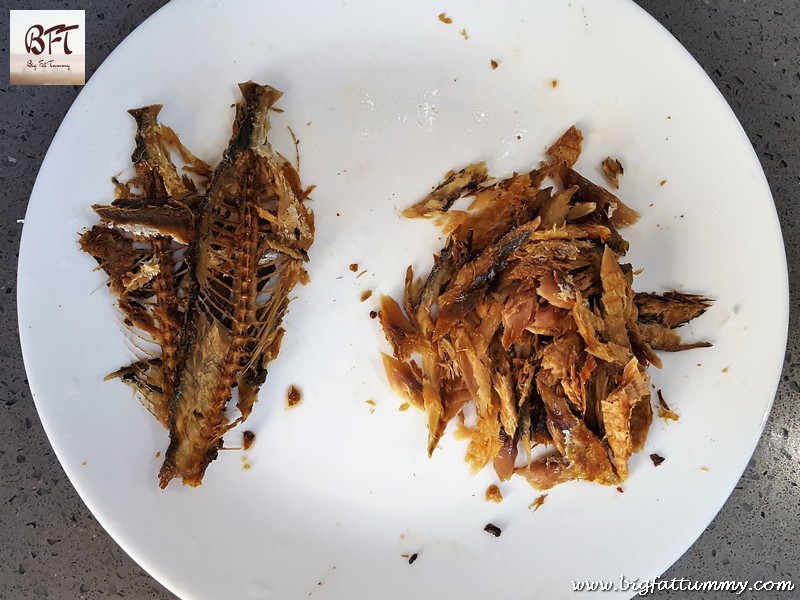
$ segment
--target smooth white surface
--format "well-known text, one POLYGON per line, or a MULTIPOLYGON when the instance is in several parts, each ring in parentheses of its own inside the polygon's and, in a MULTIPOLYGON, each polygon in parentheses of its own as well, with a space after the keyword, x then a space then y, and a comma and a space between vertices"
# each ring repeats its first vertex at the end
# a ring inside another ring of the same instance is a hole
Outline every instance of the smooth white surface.
POLYGON ((729 495, 753 450, 772 402, 785 347, 788 295, 782 240, 769 189, 745 135, 711 82, 674 39, 632 3, 620 0, 511 2, 501 8, 475 0, 451 7, 399 2, 200 2, 184 0, 167 5, 132 34, 99 69, 67 115, 45 160, 26 215, 19 267, 19 317, 24 356, 37 407, 59 459, 84 500, 112 536, 155 577, 183 598, 366 598, 526 596, 549 598, 572 596, 570 580, 651 578, 666 569, 695 539, 729 495), (542 150, 573 122, 588 138, 578 169, 598 181, 600 160, 610 154, 626 165, 620 195, 643 215, 639 223, 623 233, 631 243, 629 261, 645 271, 634 281, 637 291, 678 289, 712 295, 718 302, 683 335, 713 340, 714 348, 668 356, 653 380, 681 419, 676 423, 656 419, 645 451, 633 458, 625 493, 580 482, 558 487, 535 514, 526 507, 540 494, 520 480, 500 485, 506 499, 499 506, 483 500, 493 474, 471 475, 462 459, 465 444, 446 437, 433 459, 426 459, 424 415, 396 410, 400 403, 385 383, 378 352, 386 348, 378 323, 367 318, 380 293, 400 294, 406 265, 425 271, 442 243, 431 223, 403 221, 396 212, 424 194, 450 168, 485 159, 496 176, 529 168, 542 159, 542 150), (216 163, 228 139, 237 82, 251 78, 286 92, 273 119, 273 146, 293 157, 289 125, 300 139, 302 181, 313 185, 318 234, 311 252, 311 285, 298 291, 286 321, 287 336, 247 427, 258 434, 243 471, 240 451, 225 452, 210 468, 201 489, 157 488, 158 452, 166 449, 166 434, 121 383, 101 380, 131 357, 101 274, 77 248, 77 233, 94 222, 89 204, 111 200, 110 176, 129 168, 135 126, 126 109, 155 101, 165 104, 161 116, 199 156, 216 163), (284 409, 288 385, 300 386, 304 399, 299 408, 284 409), (503 528, 499 539, 482 531, 489 521, 503 528), (652 451, 667 458, 657 469, 647 457, 652 451), (411 566, 400 554, 417 552, 420 558, 411 566), (364 289, 374 290, 373 300, 359 302, 364 289), (445 25, 436 16, 445 9, 453 24, 445 25), (357 280, 351 262, 368 271, 357 280))

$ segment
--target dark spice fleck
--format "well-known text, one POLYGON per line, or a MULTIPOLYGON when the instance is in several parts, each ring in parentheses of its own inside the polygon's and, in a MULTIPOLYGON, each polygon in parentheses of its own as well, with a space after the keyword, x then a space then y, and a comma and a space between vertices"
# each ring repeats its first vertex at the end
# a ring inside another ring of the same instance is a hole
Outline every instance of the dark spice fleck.
POLYGON ((249 450, 255 441, 256 436, 254 432, 247 430, 243 432, 243 450, 249 450))
POLYGON ((650 457, 654 465, 654 466, 658 467, 659 466, 664 462, 665 458, 661 456, 656 453, 651 453, 650 457))
POLYGON ((369 313, 370 318, 373 319, 377 318, 378 314, 377 311, 373 310, 369 313))
POLYGON ((493 524, 490 523, 485 526, 484 531, 488 532, 489 533, 495 537, 500 537, 500 536, 502 532, 500 528, 493 524))
POLYGON ((412 564, 417 560, 418 556, 418 554, 417 553, 413 553, 408 559, 408 563, 411 564, 412 564))

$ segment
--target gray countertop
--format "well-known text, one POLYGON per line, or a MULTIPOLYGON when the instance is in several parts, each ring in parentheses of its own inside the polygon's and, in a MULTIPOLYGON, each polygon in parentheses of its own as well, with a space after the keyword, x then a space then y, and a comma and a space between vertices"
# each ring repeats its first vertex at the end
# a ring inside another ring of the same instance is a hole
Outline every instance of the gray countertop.
MULTIPOLYGON (((175 598, 136 565, 108 536, 85 507, 62 470, 40 425, 27 383, 18 340, 15 304, 17 253, 27 201, 46 150, 80 88, 68 86, 8 86, 5 75, 0 90, 0 229, 0 277, 4 294, 0 294, 0 433, 0 598, 175 598)), ((795 101, 800 101, 800 4, 795 0, 637 0, 641 5, 679 39, 719 87, 742 123, 760 159, 773 192, 786 243, 792 306, 796 307, 800 259, 796 198, 800 187, 800 132, 795 101)), ((774 408, 752 460, 724 508, 685 555, 663 577, 697 580, 792 580, 798 588, 793 592, 745 592, 740 598, 800 598, 800 490, 800 420, 795 406, 800 398, 800 342, 796 310, 791 314, 788 347, 774 408)), ((161 0, 145 0, 126 4, 103 0, 66 1, 40 0, 35 7, 82 9, 86 10, 87 78, 127 34, 165 2, 161 0)), ((687 593, 663 592, 658 597, 681 598, 687 593)), ((8 64, 8 47, 3 44, 1 61, 8 64)))

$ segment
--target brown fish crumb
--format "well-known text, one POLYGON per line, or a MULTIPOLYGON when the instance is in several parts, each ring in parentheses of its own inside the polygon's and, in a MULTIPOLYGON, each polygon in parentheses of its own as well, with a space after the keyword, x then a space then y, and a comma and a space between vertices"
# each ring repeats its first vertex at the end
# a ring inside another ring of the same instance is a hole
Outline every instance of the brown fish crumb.
POLYGON ((468 31, 467 33, 466 29, 463 29, 460 31, 460 35, 465 39, 463 40, 468 40, 469 38, 468 31))
POLYGON ((486 500, 491 502, 498 503, 502 502, 503 498, 498 486, 496 484, 492 484, 486 489, 485 496, 486 500))
POLYGON ((653 463, 656 467, 660 466, 665 460, 665 458, 661 456, 656 453, 651 453, 650 457, 653 463))
POLYGON ((438 19, 443 23, 448 24, 452 24, 452 19, 446 15, 447 14, 443 12, 438 15, 438 19))
POLYGON ((364 291, 363 291, 360 297, 360 302, 364 302, 369 299, 372 295, 373 294, 372 290, 366 290, 364 291))
POLYGON ((243 441, 242 448, 246 451, 250 449, 254 443, 256 438, 256 434, 249 430, 243 431, 243 441))
POLYGON ((659 417, 666 419, 677 421, 679 420, 678 414, 671 410, 665 401, 661 389, 657 389, 657 395, 659 403, 658 410, 659 417))
POLYGON ((492 59, 490 62, 491 67, 494 71, 495 70, 498 68, 499 64, 496 60, 492 59))
POLYGON ((410 404, 407 402, 405 402, 400 405, 398 410, 402 412, 407 410, 410 408, 410 404))
POLYGON ((624 174, 624 170, 622 165, 619 160, 608 157, 602 161, 602 168, 606 176, 615 189, 619 189, 619 184, 618 177, 624 174))
POLYGON ((302 400, 302 395, 300 390, 296 386, 292 385, 289 388, 287 395, 287 404, 290 409, 298 405, 302 400))
POLYGON ((502 530, 498 527, 492 523, 488 523, 484 528, 484 532, 485 531, 489 533, 495 537, 500 537, 502 530))
POLYGON ((542 494, 535 499, 528 507, 530 509, 535 512, 543 505, 547 497, 547 494, 542 494))
POLYGON ((620 486, 617 486, 616 490, 620 493, 624 493, 624 489, 620 486))
POLYGON ((374 310, 372 310, 371 312, 370 310, 369 316, 372 320, 373 319, 377 318, 378 314, 378 312, 374 310))
POLYGON ((663 187, 667 182, 667 179, 664 179, 659 182, 659 185, 663 187))
POLYGON ((554 88, 558 87, 559 83, 560 82, 556 79, 553 79, 551 82, 551 87, 554 88))
POLYGON ((358 271, 358 269, 359 267, 357 263, 351 263, 349 266, 350 271, 354 272, 358 271))

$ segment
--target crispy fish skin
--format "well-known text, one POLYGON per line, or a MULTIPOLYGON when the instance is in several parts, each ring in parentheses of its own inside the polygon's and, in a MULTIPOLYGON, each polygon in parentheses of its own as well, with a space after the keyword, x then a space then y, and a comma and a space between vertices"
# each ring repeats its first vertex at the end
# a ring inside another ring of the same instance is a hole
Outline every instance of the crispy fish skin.
POLYGON ((635 293, 634 301, 637 307, 641 322, 657 323, 666 327, 673 329, 703 314, 711 305, 712 301, 702 295, 688 294, 673 291, 661 294, 651 293, 635 293))
POLYGON ((192 209, 180 200, 172 200, 168 203, 149 200, 135 201, 127 200, 123 202, 116 202, 110 205, 92 205, 94 212, 100 217, 102 221, 123 230, 137 228, 143 232, 152 232, 155 236, 159 235, 171 238, 184 245, 188 245, 194 236, 195 219, 192 209))
POLYGON ((606 448, 597 437, 584 423, 571 412, 567 399, 545 384, 536 382, 542 396, 547 414, 547 423, 557 451, 566 460, 568 476, 573 479, 581 479, 608 485, 617 484, 620 480, 612 465, 606 448))
MULTIPOLYGON (((706 341, 684 344, 673 328, 703 313, 711 303, 707 298, 677 292, 637 294, 633 291, 633 267, 619 262, 629 246, 617 229, 635 223, 639 214, 612 193, 574 171, 584 136, 573 126, 547 150, 549 160, 528 173, 493 182, 491 186, 472 185, 465 171, 453 174, 429 196, 402 213, 407 217, 431 217, 449 238, 426 279, 415 278, 410 266, 406 274, 403 303, 384 295, 380 321, 394 356, 383 356, 384 369, 395 392, 428 415, 428 455, 433 452, 447 425, 468 404, 473 405, 477 423, 467 431, 469 440, 465 460, 475 472, 491 462, 500 481, 518 473, 539 490, 577 479, 615 486, 627 479, 630 455, 643 449, 653 417, 647 366, 662 366, 656 350, 681 350, 709 345, 706 341), (467 210, 450 210, 451 202, 472 189, 475 196, 467 210), (533 448, 539 444, 553 450, 543 458, 533 459, 533 448), (541 188, 548 176, 561 181, 563 189, 541 188), (527 464, 515 466, 521 444, 527 464)), ((607 165, 615 176, 623 172, 620 164, 607 165)))
POLYGON ((313 214, 303 205, 298 175, 284 158, 273 152, 266 138, 270 125, 268 112, 282 94, 273 88, 249 82, 240 85, 243 98, 238 105, 231 141, 201 203, 197 235, 191 247, 193 284, 188 308, 186 328, 180 344, 174 390, 169 402, 170 442, 158 477, 162 489, 175 477, 194 487, 200 484, 208 464, 215 459, 225 433, 248 416, 266 374, 267 363, 277 355, 283 334, 281 321, 288 306, 288 294, 298 282, 308 281, 304 266, 314 233, 313 214), (238 392, 237 407, 241 416, 230 422, 225 413, 235 385, 238 392))
POLYGON ((468 311, 475 307, 479 297, 483 295, 500 271, 504 269, 510 256, 524 244, 538 227, 540 223, 538 219, 513 229, 495 244, 488 248, 471 262, 463 266, 454 276, 448 289, 441 294, 439 304, 440 312, 434 336, 439 338, 460 318, 468 311))
MULTIPOLYGON (((184 196, 190 189, 192 184, 188 183, 186 178, 179 176, 169 155, 169 148, 173 147, 178 151, 190 170, 207 178, 210 174, 210 169, 206 163, 192 154, 180 141, 178 137, 172 129, 159 123, 158 117, 163 105, 157 104, 134 109, 128 111, 137 123, 136 146, 131 158, 138 178, 131 182, 142 187, 141 197, 153 199, 164 199, 184 196)), ((126 187, 131 188, 129 183, 126 187)))
POLYGON ((488 172, 485 162, 471 164, 457 172, 450 172, 443 183, 438 186, 427 196, 419 202, 403 211, 403 215, 409 218, 428 218, 448 210, 457 199, 477 189, 478 185, 484 182, 488 177, 488 172))
POLYGON ((619 177, 624 174, 624 169, 621 163, 618 159, 615 159, 608 157, 602 161, 601 166, 604 173, 614 188, 619 190, 619 177))
POLYGON ((638 221, 639 217, 638 212, 629 207, 616 196, 601 186, 595 184, 569 167, 561 169, 561 177, 565 186, 577 186, 578 190, 576 194, 580 200, 594 203, 603 210, 608 218, 615 226, 620 227, 632 225, 638 221))
POLYGON ((547 149, 546 154, 551 157, 553 164, 570 168, 576 163, 581 153, 583 138, 582 132, 573 125, 569 127, 555 143, 547 149))

